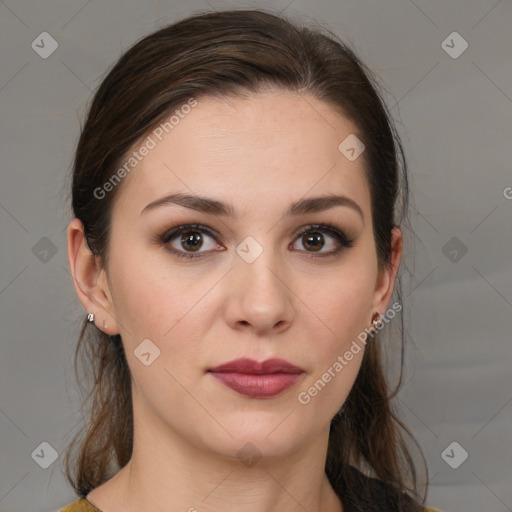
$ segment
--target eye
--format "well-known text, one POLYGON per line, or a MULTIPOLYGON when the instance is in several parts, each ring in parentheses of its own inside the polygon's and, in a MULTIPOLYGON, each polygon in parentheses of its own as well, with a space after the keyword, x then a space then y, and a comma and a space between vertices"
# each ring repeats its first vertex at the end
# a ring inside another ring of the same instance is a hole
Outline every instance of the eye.
POLYGON ((306 248, 306 252, 311 253, 311 257, 321 257, 333 255, 338 253, 344 248, 352 247, 354 240, 350 238, 342 231, 334 226, 326 224, 317 224, 308 226, 297 235, 298 240, 302 246, 306 248), (321 252, 326 244, 326 233, 331 240, 330 245, 334 245, 334 249, 321 252))
MULTIPOLYGON (((159 237, 159 241, 170 252, 179 257, 187 259, 202 258, 213 250, 222 248, 216 240, 221 237, 207 227, 199 224, 189 224, 176 227, 167 231, 159 237), (204 243, 210 239, 209 247, 204 243)), ((321 257, 330 256, 338 253, 344 248, 352 247, 354 240, 350 238, 342 231, 336 227, 328 224, 317 224, 308 226, 295 236, 305 249, 299 251, 310 253, 310 257, 321 257), (335 247, 327 251, 322 251, 330 238, 330 245, 335 247)), ((289 246, 293 248, 295 242, 289 246)))
POLYGON ((209 238, 215 240, 216 235, 209 229, 205 226, 197 224, 191 224, 176 227, 163 234, 160 238, 161 243, 167 246, 167 250, 179 257, 189 259, 203 257, 207 251, 220 247, 218 243, 210 243, 210 247, 204 251, 200 251, 204 244, 204 241, 209 238), (177 238, 176 242, 171 243, 169 248, 169 243, 177 238))

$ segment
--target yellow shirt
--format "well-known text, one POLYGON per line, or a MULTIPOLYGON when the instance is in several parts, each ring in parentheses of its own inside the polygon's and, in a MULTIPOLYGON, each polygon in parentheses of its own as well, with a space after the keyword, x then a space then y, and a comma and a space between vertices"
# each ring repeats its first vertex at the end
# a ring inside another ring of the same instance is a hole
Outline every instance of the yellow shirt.
POLYGON ((101 511, 84 498, 81 498, 72 503, 64 508, 59 511, 61 512, 96 512, 101 511))
MULTIPOLYGON (((81 498, 60 510, 60 512, 101 512, 100 510, 84 498, 81 498)), ((439 512, 437 509, 429 508, 425 508, 423 512, 439 512)))

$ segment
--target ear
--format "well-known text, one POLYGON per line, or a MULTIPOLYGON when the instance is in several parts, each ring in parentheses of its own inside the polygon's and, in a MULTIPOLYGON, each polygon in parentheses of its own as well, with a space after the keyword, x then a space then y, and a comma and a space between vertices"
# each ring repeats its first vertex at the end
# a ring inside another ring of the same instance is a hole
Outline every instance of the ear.
POLYGON ((67 231, 67 249, 68 261, 76 292, 80 301, 88 313, 94 313, 96 326, 108 335, 120 334, 118 324, 115 319, 113 303, 105 271, 101 266, 99 257, 93 255, 86 242, 83 225, 79 219, 75 218, 69 223, 67 231))
POLYGON ((401 259, 403 247, 403 236, 401 230, 397 227, 392 228, 392 240, 391 242, 392 248, 390 260, 390 264, 382 267, 379 272, 374 293, 373 307, 372 312, 378 312, 381 316, 386 312, 393 293, 396 275, 397 275, 401 259))

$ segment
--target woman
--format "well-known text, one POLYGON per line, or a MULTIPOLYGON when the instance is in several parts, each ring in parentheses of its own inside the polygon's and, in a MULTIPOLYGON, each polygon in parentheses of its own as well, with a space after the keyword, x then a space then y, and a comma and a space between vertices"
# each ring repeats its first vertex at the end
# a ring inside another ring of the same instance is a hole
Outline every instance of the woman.
POLYGON ((193 16, 151 34, 126 52, 104 80, 93 100, 77 148, 73 172, 72 203, 75 217, 68 226, 68 257, 77 295, 88 313, 77 348, 89 357, 85 370, 94 376, 90 420, 78 454, 66 453, 67 476, 80 498, 62 511, 129 512, 147 510, 230 511, 424 511, 417 489, 415 468, 401 433, 410 434, 391 410, 391 397, 382 368, 379 331, 398 321, 402 307, 395 285, 402 252, 401 222, 407 203, 407 174, 399 139, 368 71, 351 50, 330 33, 309 29, 262 11, 224 11, 193 16))

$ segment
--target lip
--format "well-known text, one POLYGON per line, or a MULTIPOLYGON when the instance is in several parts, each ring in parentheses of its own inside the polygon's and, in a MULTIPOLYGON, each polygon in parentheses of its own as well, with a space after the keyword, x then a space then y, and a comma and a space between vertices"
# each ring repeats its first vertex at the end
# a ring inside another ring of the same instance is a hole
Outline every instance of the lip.
POLYGON ((295 384, 300 380, 304 370, 282 359, 271 359, 261 362, 245 358, 241 358, 215 367, 208 370, 212 375, 226 386, 243 395, 255 398, 266 398, 278 395, 295 384))
POLYGON ((294 365, 283 359, 273 358, 260 362, 247 358, 240 358, 209 369, 210 372, 233 372, 254 375, 258 375, 278 373, 298 374, 303 372, 304 370, 294 365))

